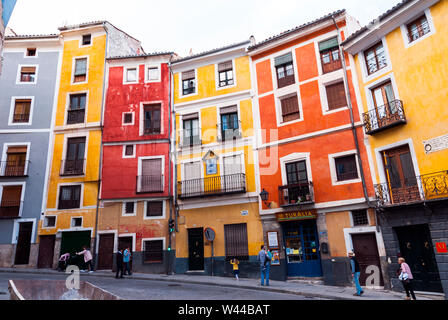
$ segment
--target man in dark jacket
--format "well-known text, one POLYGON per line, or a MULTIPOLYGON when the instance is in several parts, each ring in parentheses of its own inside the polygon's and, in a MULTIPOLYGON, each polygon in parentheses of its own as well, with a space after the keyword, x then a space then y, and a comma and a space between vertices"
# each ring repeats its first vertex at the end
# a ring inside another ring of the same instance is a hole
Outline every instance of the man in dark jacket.
POLYGON ((348 255, 350 259, 350 261, 352 276, 354 280, 357 291, 354 295, 355 296, 361 296, 364 292, 360 284, 359 280, 361 272, 360 266, 355 256, 355 252, 349 252, 348 255))
POLYGON ((117 268, 116 275, 117 280, 119 277, 119 272, 120 274, 120 278, 123 278, 123 251, 121 248, 116 254, 116 264, 117 268))

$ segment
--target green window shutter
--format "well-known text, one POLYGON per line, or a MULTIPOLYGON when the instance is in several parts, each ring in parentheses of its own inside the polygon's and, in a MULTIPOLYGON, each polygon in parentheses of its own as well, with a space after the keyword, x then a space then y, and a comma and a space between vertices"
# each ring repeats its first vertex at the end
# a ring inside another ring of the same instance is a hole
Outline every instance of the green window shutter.
POLYGON ((339 46, 338 42, 338 38, 336 37, 319 43, 319 50, 320 52, 328 50, 333 48, 337 48, 339 46))
POLYGON ((289 63, 293 61, 292 57, 292 53, 288 53, 288 54, 278 57, 275 58, 275 65, 276 67, 282 65, 289 63))

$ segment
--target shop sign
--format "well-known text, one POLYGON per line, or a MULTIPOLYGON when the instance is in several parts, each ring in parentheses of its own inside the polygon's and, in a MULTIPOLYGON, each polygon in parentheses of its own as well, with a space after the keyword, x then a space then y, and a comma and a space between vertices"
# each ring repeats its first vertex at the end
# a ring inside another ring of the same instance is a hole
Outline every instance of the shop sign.
POLYGON ((447 244, 443 242, 438 242, 440 243, 436 243, 437 254, 438 253, 448 253, 448 251, 447 244))
POLYGON ((277 213, 277 220, 280 221, 304 220, 307 219, 317 219, 317 210, 302 210, 304 211, 292 212, 287 212, 277 213))

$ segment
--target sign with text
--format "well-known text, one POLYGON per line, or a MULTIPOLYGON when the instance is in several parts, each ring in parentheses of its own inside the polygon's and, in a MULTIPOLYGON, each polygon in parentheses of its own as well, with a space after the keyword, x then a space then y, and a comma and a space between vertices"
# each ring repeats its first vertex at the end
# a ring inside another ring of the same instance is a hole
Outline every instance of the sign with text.
POLYGON ((289 221, 300 220, 313 219, 317 219, 317 210, 302 210, 304 211, 292 212, 276 213, 277 219, 279 221, 289 221))
POLYGON ((425 141, 423 141, 424 146, 426 154, 428 154, 436 152, 443 150, 448 149, 448 135, 443 135, 445 136, 442 136, 425 141))
POLYGON ((446 243, 442 242, 440 242, 436 243, 437 254, 438 253, 448 253, 448 248, 446 243))

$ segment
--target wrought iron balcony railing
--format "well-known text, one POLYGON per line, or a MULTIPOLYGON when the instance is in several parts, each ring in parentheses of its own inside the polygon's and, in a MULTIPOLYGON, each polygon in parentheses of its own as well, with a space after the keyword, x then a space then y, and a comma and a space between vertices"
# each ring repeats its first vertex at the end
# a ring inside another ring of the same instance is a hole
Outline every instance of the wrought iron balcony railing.
POLYGON ((178 182, 178 194, 181 199, 185 198, 189 198, 205 196, 221 195, 225 194, 234 193, 246 193, 246 179, 245 174, 239 173, 241 174, 235 174, 198 179, 189 180, 178 182))
POLYGON ((161 126, 160 121, 152 121, 145 119, 144 122, 144 134, 147 135, 156 135, 161 134, 161 126))
POLYGON ((20 114, 14 114, 13 117, 13 123, 28 123, 30 119, 30 114, 28 113, 24 113, 20 114))
POLYGON ((85 109, 78 109, 76 110, 68 110, 67 115, 67 123, 68 125, 75 124, 81 124, 85 122, 85 109))
POLYGON ((180 130, 180 147, 185 148, 196 146, 202 144, 201 135, 200 136, 201 130, 201 128, 195 128, 193 129, 188 129, 180 130))
POLYGON ((23 201, 17 200, 2 200, 0 206, 0 219, 5 219, 18 218, 20 214, 20 209, 23 203, 23 201))
POLYGON ((22 160, 16 161, 18 160, 9 160, 7 161, 3 161, 1 162, 0 171, 2 177, 23 177, 27 176, 29 161, 22 160))
POLYGON ((436 200, 446 198, 448 198, 448 171, 442 171, 444 172, 439 172, 385 183, 376 185, 375 186, 376 197, 379 207, 407 204, 424 201, 436 200))
POLYGON ((156 175, 152 176, 138 176, 136 177, 137 181, 137 188, 136 192, 139 193, 160 193, 164 191, 163 185, 164 177, 163 175, 154 176, 156 175))
POLYGON ((363 118, 365 127, 366 134, 371 135, 386 129, 402 124, 406 124, 406 118, 403 106, 403 102, 400 100, 395 100, 385 105, 378 107, 363 114, 363 118))
POLYGON ((63 176, 74 176, 83 175, 85 174, 85 170, 84 165, 86 161, 85 159, 77 159, 75 160, 62 160, 61 163, 61 168, 60 175, 63 176))
POLYGON ((302 183, 297 183, 279 187, 279 205, 284 206, 299 205, 312 204, 315 202, 314 195, 314 191, 313 182, 304 182, 302 183))

